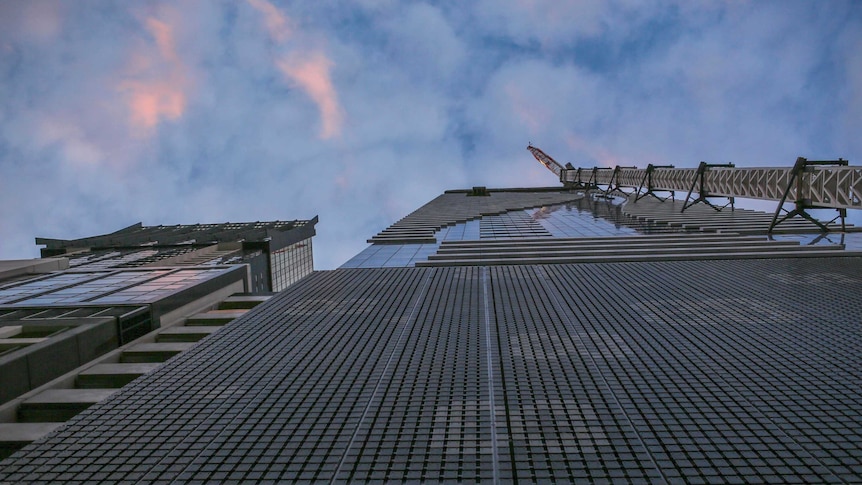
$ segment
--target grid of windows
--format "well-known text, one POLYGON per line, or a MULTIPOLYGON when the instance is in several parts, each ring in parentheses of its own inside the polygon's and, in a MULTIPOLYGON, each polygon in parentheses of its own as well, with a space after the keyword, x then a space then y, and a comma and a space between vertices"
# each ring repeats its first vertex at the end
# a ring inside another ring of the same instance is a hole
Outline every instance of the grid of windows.
MULTIPOLYGON (((592 210, 585 210, 580 207, 581 204, 570 204, 565 206, 561 206, 552 211, 536 211, 535 216, 539 223, 555 237, 602 237, 622 235, 632 235, 638 232, 633 228, 627 227, 606 219, 599 217, 595 211, 596 207, 592 210)), ((608 202, 601 202, 602 205, 608 202)))
POLYGON ((512 211, 497 215, 483 217, 480 222, 480 238, 485 239, 512 238, 520 238, 551 237, 550 233, 530 215, 530 211, 512 211))
POLYGON ((590 356, 591 350, 580 341, 578 332, 566 323, 566 314, 552 295, 556 289, 546 287, 539 276, 543 270, 534 267, 488 268, 491 277, 489 287, 496 317, 495 333, 500 344, 501 386, 510 443, 503 459, 515 480, 530 482, 618 481, 654 482, 662 478, 647 451, 630 425, 625 412, 608 388, 590 356))
POLYGON ((458 223, 444 227, 435 233, 436 243, 412 244, 373 244, 343 264, 341 268, 413 267, 418 262, 425 262, 439 250, 441 241, 454 241, 489 240, 527 238, 589 238, 633 235, 690 232, 694 230, 675 226, 662 225, 639 220, 622 214, 618 199, 611 200, 583 197, 575 201, 532 209, 516 210, 458 223))
POLYGON ((423 261, 436 252, 439 246, 438 244, 373 244, 343 264, 340 268, 372 268, 395 267, 411 267, 418 261, 423 261))
POLYGON ((232 480, 521 482, 846 483, 862 481, 862 328, 862 257, 692 261, 529 266, 365 269, 317 272, 181 355, 78 416, 48 438, 4 460, 0 481, 228 481, 232 480))
POLYGON ((862 232, 852 232, 848 233, 826 233, 792 234, 776 234, 769 237, 778 241, 797 241, 802 245, 844 245, 845 249, 855 251, 862 250, 862 232))
POLYGON ((196 244, 205 246, 217 242, 224 242, 244 240, 249 241, 261 241, 268 237, 268 231, 284 232, 299 227, 316 224, 316 218, 311 221, 284 221, 241 223, 228 223, 161 226, 144 226, 137 224, 113 233, 104 235, 72 240, 44 239, 38 238, 37 244, 46 244, 48 249, 83 248, 117 248, 137 246, 170 246, 196 244))
POLYGON ((203 281, 224 273, 225 268, 180 268, 174 269, 121 270, 96 272, 60 273, 0 290, 0 304, 28 306, 53 305, 65 305, 81 303, 96 303, 105 304, 153 302, 203 281))
POLYGON ((312 239, 308 238, 281 249, 272 252, 270 256, 270 271, 271 269, 273 291, 281 291, 309 274, 313 271, 313 262, 312 239))
POLYGON ((92 300, 93 303, 108 304, 128 302, 140 303, 156 301, 178 291, 195 285, 202 281, 216 276, 222 273, 224 269, 183 269, 178 271, 147 271, 158 277, 92 300))
POLYGON ((16 302, 17 304, 26 305, 65 304, 90 301, 102 295, 122 289, 131 285, 135 285, 159 276, 166 274, 169 270, 161 270, 157 271, 124 271, 106 275, 97 279, 93 279, 76 285, 16 302))
POLYGON ((34 296, 77 284, 81 282, 108 274, 108 272, 98 272, 94 273, 69 273, 57 274, 20 284, 15 284, 9 285, 0 289, 0 303, 4 304, 13 302, 30 296, 34 296))
POLYGON ((804 482, 808 483, 857 482, 862 478, 862 398, 859 373, 862 338, 858 324, 862 286, 859 258, 774 262, 678 263, 658 292, 656 286, 623 284, 646 279, 668 267, 667 263, 609 266, 589 270, 576 266, 545 267, 544 281, 568 295, 578 290, 578 297, 559 301, 570 313, 568 323, 592 351, 596 369, 627 413, 629 420, 668 480, 695 483, 733 482, 744 483, 804 482), (592 285, 586 289, 575 283, 578 277, 591 277, 592 285), (842 282, 823 294, 823 281, 842 282), (609 313, 608 301, 619 302, 609 313))
POLYGON ((537 222, 555 237, 601 237, 665 233, 690 232, 691 229, 649 222, 632 217, 623 213, 621 203, 624 199, 618 198, 610 199, 587 197, 575 201, 558 205, 527 211, 530 215, 531 219, 537 222))
POLYGON ((489 374, 486 364, 489 359, 483 306, 481 281, 475 268, 449 268, 437 274, 420 275, 423 281, 422 298, 413 308, 409 320, 384 368, 383 381, 376 387, 369 406, 341 463, 335 478, 341 481, 446 481, 455 482, 492 480, 497 472, 494 459, 496 446, 491 418, 489 374))
POLYGON ((475 219, 442 228, 435 236, 438 241, 443 240, 476 240, 480 239, 480 233, 481 219, 475 219))
POLYGON ((117 267, 142 260, 147 260, 160 253, 158 250, 148 249, 143 250, 121 251, 110 250, 90 252, 80 256, 70 257, 69 266, 75 268, 84 267, 88 270, 100 269, 117 267))

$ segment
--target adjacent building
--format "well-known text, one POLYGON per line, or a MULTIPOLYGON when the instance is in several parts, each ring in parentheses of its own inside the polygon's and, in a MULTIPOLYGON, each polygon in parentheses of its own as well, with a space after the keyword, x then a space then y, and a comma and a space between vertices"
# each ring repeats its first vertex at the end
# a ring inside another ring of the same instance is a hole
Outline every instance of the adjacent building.
POLYGON ((862 247, 853 233, 816 234, 804 224, 786 226, 781 235, 766 236, 772 215, 744 210, 718 212, 704 205, 679 212, 680 202, 601 196, 580 189, 476 189, 447 192, 371 238, 369 247, 337 270, 316 272, 69 421, 67 425, 0 462, 0 481, 137 482, 263 482, 712 483, 849 483, 862 481, 862 247))
MULTIPOLYGON (((56 416, 71 416, 93 402, 94 396, 107 396, 114 390, 102 389, 92 390, 78 375, 91 367, 111 363, 118 373, 132 378, 143 373, 126 369, 142 363, 160 362, 184 349, 190 342, 216 331, 212 328, 159 332, 183 324, 193 315, 217 308, 230 298, 260 300, 252 295, 270 295, 312 272, 311 240, 317 220, 142 227, 140 223, 107 235, 71 240, 37 238, 37 244, 45 245, 40 260, 0 261, 0 459, 30 439, 58 426, 56 416)), ((236 302, 226 313, 236 314, 236 302)), ((122 385, 124 376, 113 382, 122 385)), ((214 321, 225 322, 226 315, 214 321)))
POLYGON ((251 292, 281 291, 313 271, 312 250, 312 238, 318 218, 310 220, 147 226, 138 223, 109 234, 73 240, 36 238, 36 244, 45 246, 41 249, 41 257, 69 257, 69 267, 77 269, 135 268, 160 266, 238 264, 248 265, 251 277, 251 292))

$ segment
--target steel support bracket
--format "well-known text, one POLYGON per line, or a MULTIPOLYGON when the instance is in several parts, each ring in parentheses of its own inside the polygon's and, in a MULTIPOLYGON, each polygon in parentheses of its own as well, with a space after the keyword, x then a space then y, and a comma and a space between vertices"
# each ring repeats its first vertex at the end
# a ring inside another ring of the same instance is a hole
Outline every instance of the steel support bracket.
POLYGON ((582 179, 582 168, 577 168, 573 167, 571 163, 566 163, 564 170, 561 173, 561 180, 567 188, 575 190, 583 190, 586 186, 582 179), (575 172, 575 181, 571 182, 567 182, 569 172, 575 172))
POLYGON ((806 186, 804 173, 811 171, 811 167, 818 166, 848 166, 849 162, 843 159, 810 161, 802 157, 798 157, 792 169, 790 178, 777 207, 767 233, 771 234, 776 226, 794 217, 799 216, 817 226, 823 232, 830 232, 829 225, 840 219, 842 232, 846 231, 846 208, 837 208, 837 216, 825 224, 812 216, 806 211, 810 209, 818 209, 829 208, 812 204, 811 199, 804 197, 811 189, 806 186), (793 210, 786 210, 784 207, 791 190, 796 187, 794 206, 793 210))
POLYGON ((591 172, 591 176, 585 186, 585 190, 589 191, 590 190, 599 190, 599 187, 597 175, 599 170, 610 170, 610 168, 602 167, 596 167, 594 166, 591 172))
POLYGON ((635 203, 639 200, 648 196, 652 196, 662 202, 674 198, 676 192, 672 191, 662 191, 665 192, 669 192, 670 196, 662 198, 655 194, 655 190, 653 186, 652 174, 655 169, 660 168, 674 168, 674 165, 658 165, 648 164, 644 176, 635 192, 636 195, 633 203, 635 203), (646 192, 641 193, 645 186, 646 186, 646 192))
POLYGON ((607 188, 604 193, 604 198, 610 198, 614 192, 617 192, 627 198, 629 194, 622 190, 622 186, 620 183, 620 173, 622 169, 637 169, 637 167, 622 167, 618 165, 612 170, 614 170, 610 180, 607 188))
POLYGON ((734 197, 728 197, 728 204, 720 207, 707 200, 710 196, 705 186, 705 174, 711 168, 733 168, 736 166, 732 163, 726 164, 711 164, 701 161, 696 172, 695 178, 689 190, 681 212, 699 203, 704 203, 716 211, 720 211, 729 206, 733 212, 735 200, 734 197), (698 198, 692 199, 692 193, 697 189, 698 198))

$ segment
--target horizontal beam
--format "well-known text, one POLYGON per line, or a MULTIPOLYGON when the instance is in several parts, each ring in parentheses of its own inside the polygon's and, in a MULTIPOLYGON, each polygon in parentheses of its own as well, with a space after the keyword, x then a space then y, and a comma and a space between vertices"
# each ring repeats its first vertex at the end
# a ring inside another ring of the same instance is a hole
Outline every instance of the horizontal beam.
MULTIPOLYGON (((813 208, 862 209, 862 166, 838 166, 844 160, 810 163, 790 188, 787 201, 805 201, 806 206, 813 208)), ((769 167, 750 168, 712 167, 704 175, 704 189, 710 197, 735 197, 779 201, 791 182, 794 169, 769 167)), ((563 169, 559 178, 565 185, 575 185, 584 180, 590 180, 599 185, 611 185, 638 189, 647 174, 647 169, 627 168, 620 167, 618 173, 612 170, 592 168, 583 168, 578 179, 578 169, 563 169)), ((651 175, 652 191, 688 191, 697 179, 697 168, 666 168, 654 167, 651 175)))

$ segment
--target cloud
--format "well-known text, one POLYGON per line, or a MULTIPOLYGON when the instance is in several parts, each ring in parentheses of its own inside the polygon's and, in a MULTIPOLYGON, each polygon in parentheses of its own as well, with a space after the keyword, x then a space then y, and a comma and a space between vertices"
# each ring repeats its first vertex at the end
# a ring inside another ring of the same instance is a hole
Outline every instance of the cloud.
MULTIPOLYGON (((487 83, 484 93, 469 103, 467 113, 473 125, 484 134, 477 157, 498 159, 497 165, 504 165, 492 175, 501 179, 494 184, 517 184, 531 158, 524 148, 529 142, 537 145, 563 163, 570 161, 576 166, 606 165, 625 158, 620 152, 620 144, 608 136, 608 132, 613 132, 619 109, 614 98, 603 89, 602 79, 594 74, 571 64, 556 65, 548 61, 531 59, 511 61, 495 71, 487 83)), ((538 164, 530 169, 538 184, 553 182, 538 164)))
MULTIPOLYGON (((841 128, 838 140, 838 144, 843 150, 862 155, 862 139, 859 135, 860 125, 862 125, 862 57, 856 54, 862 49, 862 31, 856 29, 846 31, 842 37, 839 51, 832 54, 836 56, 836 62, 842 62, 847 82, 838 92, 836 97, 842 101, 842 107, 837 110, 844 113, 840 124, 841 128)), ((862 164, 862 159, 851 159, 852 164, 862 164)))
POLYGON ((480 28, 492 27, 497 35, 501 35, 520 43, 525 43, 535 40, 546 47, 569 43, 577 36, 596 36, 607 30, 611 21, 620 22, 612 14, 613 10, 620 6, 606 0, 584 0, 576 2, 562 2, 554 0, 480 0, 474 6, 480 28))
POLYGON ((144 42, 131 54, 126 76, 118 84, 117 89, 125 95, 129 113, 129 125, 138 136, 151 135, 158 124, 163 120, 176 121, 185 113, 187 102, 187 92, 190 88, 190 81, 186 67, 177 54, 173 27, 166 22, 153 17, 147 17, 142 23, 156 45, 155 51, 149 42, 144 42))
POLYGON ((340 134, 344 116, 338 100, 338 96, 331 80, 330 69, 334 63, 321 52, 313 52, 305 56, 290 55, 278 60, 277 65, 287 80, 301 88, 317 105, 322 121, 320 135, 321 139, 328 139, 340 134))
POLYGON ((555 185, 557 179, 524 150, 530 141, 561 161, 580 166, 659 163, 694 166, 701 160, 752 165, 788 165, 798 156, 862 160, 860 100, 860 15, 852 3, 833 2, 828 10, 807 2, 708 4, 668 0, 659 3, 605 2, 553 4, 546 0, 462 4, 368 0, 359 3, 252 1, 230 2, 152 0, 145 5, 96 0, 72 9, 62 2, 0 2, 0 258, 36 256, 33 237, 79 237, 112 231, 132 223, 163 224, 307 218, 320 214, 315 250, 317 269, 334 268, 364 247, 366 239, 450 187, 555 185))
POLYGON ((464 44, 452 24, 440 8, 423 3, 407 4, 386 16, 380 22, 381 34, 385 35, 386 43, 380 54, 390 57, 391 61, 399 63, 404 71, 413 77, 412 82, 439 85, 453 84, 462 80, 458 70, 466 67, 464 63, 467 55, 464 44))
POLYGON ((310 42, 305 35, 293 26, 293 22, 276 7, 265 0, 248 0, 248 3, 262 14, 264 24, 273 42, 289 52, 278 56, 274 63, 283 75, 286 81, 302 90, 317 106, 321 119, 320 138, 326 140, 340 135, 344 119, 344 112, 340 105, 338 94, 331 79, 331 71, 334 63, 323 50, 315 47, 309 47, 310 42))
POLYGON ((249 4, 261 13, 264 17, 264 23, 271 37, 277 42, 283 42, 292 36, 294 30, 291 19, 280 12, 277 7, 265 0, 247 0, 249 4))
POLYGON ((25 39, 30 42, 45 44, 55 41, 62 31, 64 11, 67 7, 63 2, 46 0, 35 2, 0 2, 0 38, 14 39, 18 40, 25 39))
POLYGON ((513 115, 520 120, 530 135, 536 135, 546 128, 551 117, 547 109, 543 106, 528 99, 524 91, 526 87, 520 85, 515 82, 508 82, 503 86, 503 90, 509 103, 513 115))

